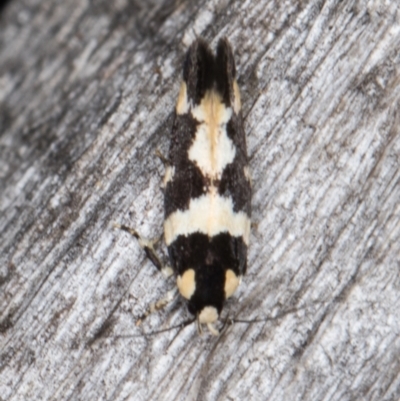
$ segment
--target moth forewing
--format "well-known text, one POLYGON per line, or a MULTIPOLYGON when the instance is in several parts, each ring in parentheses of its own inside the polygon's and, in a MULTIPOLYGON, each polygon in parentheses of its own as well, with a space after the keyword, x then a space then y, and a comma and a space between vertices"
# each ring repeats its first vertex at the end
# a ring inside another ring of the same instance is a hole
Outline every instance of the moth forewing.
POLYGON ((177 278, 177 285, 180 293, 188 302, 189 311, 196 316, 198 327, 206 323, 212 333, 217 333, 212 324, 218 320, 225 300, 234 293, 246 268, 247 250, 250 235, 251 189, 247 158, 246 142, 241 111, 241 104, 232 49, 227 39, 219 39, 215 56, 204 40, 198 39, 189 47, 184 64, 182 81, 176 105, 167 166, 164 182, 165 188, 165 210, 164 233, 172 268, 177 278))

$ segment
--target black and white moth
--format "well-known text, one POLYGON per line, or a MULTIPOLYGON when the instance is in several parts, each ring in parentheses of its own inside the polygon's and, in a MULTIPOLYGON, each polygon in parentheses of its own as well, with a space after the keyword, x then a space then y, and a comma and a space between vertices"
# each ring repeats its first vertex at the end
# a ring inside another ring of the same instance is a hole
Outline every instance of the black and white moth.
MULTIPOLYGON (((232 49, 227 39, 219 39, 215 56, 204 39, 196 39, 188 50, 183 69, 183 77, 176 106, 164 181, 165 207, 164 236, 172 268, 180 294, 187 300, 189 312, 195 316, 199 331, 202 324, 206 324, 212 334, 219 334, 213 324, 218 320, 225 301, 235 292, 246 270, 247 250, 250 235, 251 187, 239 89, 235 78, 236 72, 232 49)), ((162 266, 149 243, 141 243, 153 263, 162 271, 162 266)))

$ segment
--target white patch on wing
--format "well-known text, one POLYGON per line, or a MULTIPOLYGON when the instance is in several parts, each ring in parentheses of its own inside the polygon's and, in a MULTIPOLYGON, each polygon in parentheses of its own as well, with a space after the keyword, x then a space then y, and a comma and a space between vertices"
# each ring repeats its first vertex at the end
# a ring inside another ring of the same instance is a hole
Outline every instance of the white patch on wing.
POLYGON ((166 245, 168 246, 180 235, 186 236, 196 232, 206 234, 211 237, 221 233, 226 232, 235 237, 242 237, 247 246, 249 242, 250 230, 250 219, 245 212, 234 212, 232 199, 220 196, 216 193, 216 189, 212 187, 212 191, 198 198, 190 200, 189 208, 184 211, 179 210, 170 214, 164 223, 164 232, 166 245))
POLYGON ((243 169, 244 175, 247 181, 249 181, 251 184, 251 175, 250 170, 248 166, 245 166, 243 169))
POLYGON ((237 115, 240 112, 241 108, 241 101, 239 88, 236 80, 235 79, 233 83, 234 97, 234 106, 233 104, 234 111, 237 115))
POLYGON ((225 286, 224 284, 225 297, 226 299, 232 296, 233 294, 236 290, 240 283, 240 277, 236 276, 236 274, 230 269, 229 268, 226 272, 225 277, 225 286))
POLYGON ((186 299, 190 299, 194 293, 196 288, 195 273, 194 269, 189 269, 184 272, 182 276, 180 274, 177 278, 177 286, 181 295, 186 299))
POLYGON ((180 89, 176 106, 176 113, 179 115, 186 114, 189 110, 190 106, 187 95, 187 86, 186 84, 183 80, 180 87, 180 89))
POLYGON ((173 166, 167 166, 165 172, 163 183, 163 188, 165 188, 168 182, 172 181, 173 178, 175 173, 175 167, 173 166))
POLYGON ((235 146, 227 134, 226 126, 232 115, 232 109, 225 106, 222 101, 218 93, 214 91, 208 91, 205 95, 200 104, 191 110, 192 115, 199 123, 193 143, 189 150, 188 156, 201 170, 203 174, 213 179, 220 179, 223 171, 226 166, 233 162, 236 152, 235 146))

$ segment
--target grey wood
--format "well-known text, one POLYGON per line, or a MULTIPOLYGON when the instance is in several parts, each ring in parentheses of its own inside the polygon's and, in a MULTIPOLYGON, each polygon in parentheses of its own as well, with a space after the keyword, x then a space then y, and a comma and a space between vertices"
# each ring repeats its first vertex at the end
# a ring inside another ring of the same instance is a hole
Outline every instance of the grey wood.
POLYGON ((400 400, 400 161, 400 38, 399 7, 397 1, 316 1, 222 0, 193 2, 177 1, 57 1, 13 0, 1 11, 0 36, 0 400, 332 400, 400 400), (173 280, 166 281, 146 259, 137 242, 126 233, 113 229, 114 222, 134 226, 143 236, 156 237, 162 234, 163 196, 159 187, 164 170, 154 151, 166 152, 184 52, 193 39, 201 34, 214 45, 225 34, 235 49, 253 179, 253 220, 248 275, 224 311, 235 319, 265 321, 230 325, 220 337, 198 336, 194 325, 153 335, 147 334, 173 326, 189 317, 183 302, 177 301, 136 327, 136 317, 174 286, 173 280))

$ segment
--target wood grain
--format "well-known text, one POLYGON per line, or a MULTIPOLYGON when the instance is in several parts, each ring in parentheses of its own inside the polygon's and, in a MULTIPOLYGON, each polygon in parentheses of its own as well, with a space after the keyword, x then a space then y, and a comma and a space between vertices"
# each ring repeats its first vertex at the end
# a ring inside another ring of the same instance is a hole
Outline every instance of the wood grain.
POLYGON ((0 36, 0 400, 341 400, 400 400, 400 111, 400 36, 399 7, 395 1, 316 1, 222 0, 193 2, 177 1, 57 1, 12 0, 1 11, 0 36), (149 238, 162 234, 163 197, 160 188, 163 167, 154 151, 167 149, 173 109, 178 90, 184 52, 195 37, 201 35, 214 45, 219 37, 227 36, 235 49, 253 179, 253 220, 248 273, 240 289, 225 309, 231 318, 264 321, 232 324, 219 338, 197 335, 194 325, 153 335, 145 334, 175 325, 190 317, 180 300, 136 327, 136 318, 174 286, 173 280, 165 281, 145 258, 137 242, 124 232, 113 229, 114 222, 130 225, 149 238))

